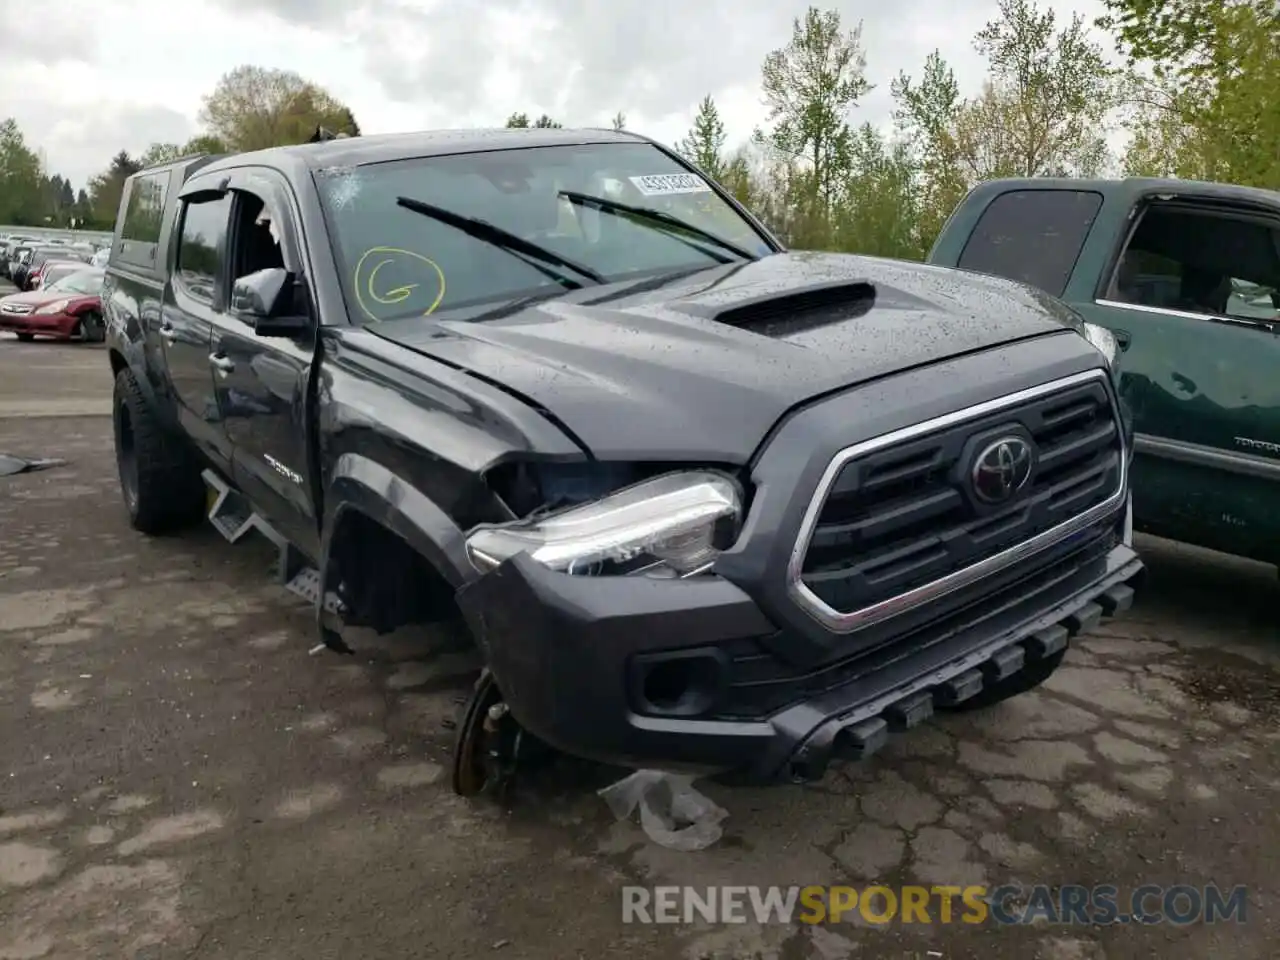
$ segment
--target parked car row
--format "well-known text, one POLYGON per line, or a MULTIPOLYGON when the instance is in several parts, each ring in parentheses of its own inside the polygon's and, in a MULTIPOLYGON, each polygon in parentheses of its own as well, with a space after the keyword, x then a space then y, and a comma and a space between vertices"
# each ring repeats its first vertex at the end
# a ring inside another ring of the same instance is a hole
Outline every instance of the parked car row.
POLYGON ((0 277, 10 280, 22 291, 36 289, 45 282, 43 265, 54 262, 67 262, 105 267, 107 250, 107 245, 90 241, 20 235, 0 236, 0 277))

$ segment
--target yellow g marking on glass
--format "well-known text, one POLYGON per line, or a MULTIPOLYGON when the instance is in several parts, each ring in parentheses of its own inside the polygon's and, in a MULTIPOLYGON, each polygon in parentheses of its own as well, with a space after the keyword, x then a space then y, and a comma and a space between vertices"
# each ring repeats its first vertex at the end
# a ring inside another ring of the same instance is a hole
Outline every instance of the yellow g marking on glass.
POLYGON ((370 271, 367 284, 368 290, 371 297, 381 304, 393 304, 398 303, 410 296, 413 290, 418 288, 419 284, 410 284, 388 290, 380 296, 375 289, 377 272, 384 266, 394 261, 389 258, 381 261, 370 271))
POLYGON ((399 286, 380 292, 374 286, 379 271, 398 257, 406 257, 424 264, 433 273, 438 289, 436 296, 422 315, 427 316, 436 310, 445 297, 446 289, 445 275, 437 263, 425 255, 401 248, 378 246, 366 250, 358 260, 354 270, 353 281, 354 292, 360 308, 369 319, 376 322, 381 319, 371 308, 370 303, 390 306, 400 303, 409 298, 421 285, 416 283, 399 286), (376 260, 373 265, 369 267, 370 262, 376 260))

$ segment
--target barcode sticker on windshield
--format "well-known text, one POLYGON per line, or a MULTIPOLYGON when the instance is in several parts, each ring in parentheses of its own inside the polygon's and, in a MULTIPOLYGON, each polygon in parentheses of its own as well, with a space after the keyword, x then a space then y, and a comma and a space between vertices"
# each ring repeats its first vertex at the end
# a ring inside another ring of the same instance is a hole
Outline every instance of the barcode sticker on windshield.
POLYGON ((686 172, 676 174, 665 174, 636 176, 628 178, 641 193, 647 196, 699 193, 710 192, 711 188, 701 177, 686 172))

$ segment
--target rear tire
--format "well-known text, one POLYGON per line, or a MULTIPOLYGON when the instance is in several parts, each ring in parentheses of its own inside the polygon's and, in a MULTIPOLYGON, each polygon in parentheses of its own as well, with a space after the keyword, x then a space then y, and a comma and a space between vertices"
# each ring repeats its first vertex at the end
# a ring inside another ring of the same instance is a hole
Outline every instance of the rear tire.
POLYGON ((952 705, 938 708, 950 712, 961 713, 974 711, 992 706, 1038 687, 1048 679, 1063 661, 1067 651, 1063 650, 1043 659, 1029 663, 1021 670, 1009 677, 985 687, 975 696, 952 705))
POLYGON ((16 333, 17 339, 21 342, 28 343, 34 341, 34 334, 28 333, 16 333))
POLYGON ((198 467, 180 439, 169 432, 156 416, 131 372, 123 369, 116 377, 113 404, 113 421, 116 455, 122 494, 133 527, 143 533, 157 535, 193 525, 204 516, 205 492, 198 467))

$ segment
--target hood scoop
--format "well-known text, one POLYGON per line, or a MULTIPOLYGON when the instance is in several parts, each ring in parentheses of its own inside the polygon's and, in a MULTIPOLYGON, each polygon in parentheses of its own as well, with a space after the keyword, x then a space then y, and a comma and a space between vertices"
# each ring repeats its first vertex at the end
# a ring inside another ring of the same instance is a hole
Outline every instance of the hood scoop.
POLYGON ((876 303, 876 287, 868 281, 837 281, 779 293, 766 293, 743 299, 736 298, 730 305, 718 306, 704 302, 685 305, 684 310, 712 321, 744 329, 773 338, 785 338, 812 328, 860 317, 869 311, 876 303))

